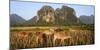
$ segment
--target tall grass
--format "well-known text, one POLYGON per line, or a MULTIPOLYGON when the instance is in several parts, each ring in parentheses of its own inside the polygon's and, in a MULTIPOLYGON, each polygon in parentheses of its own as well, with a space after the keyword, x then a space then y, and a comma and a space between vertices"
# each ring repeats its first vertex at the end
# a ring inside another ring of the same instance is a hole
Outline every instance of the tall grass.
POLYGON ((25 48, 23 49, 28 48, 35 48, 46 47, 50 47, 63 46, 67 46, 80 45, 85 45, 94 44, 94 31, 83 29, 85 30, 82 30, 74 32, 68 31, 68 29, 62 29, 66 32, 70 32, 69 33, 65 33, 71 36, 73 38, 64 40, 63 44, 62 42, 61 44, 60 39, 58 39, 55 41, 55 45, 53 42, 53 35, 51 36, 46 36, 46 38, 47 40, 42 42, 38 41, 37 43, 36 38, 36 33, 34 33, 38 31, 49 30, 47 29, 34 29, 32 30, 11 30, 10 37, 10 48, 13 49, 21 49, 25 48), (25 38, 19 37, 18 38, 17 34, 20 34, 18 33, 22 31, 27 32, 31 32, 32 34, 25 38))

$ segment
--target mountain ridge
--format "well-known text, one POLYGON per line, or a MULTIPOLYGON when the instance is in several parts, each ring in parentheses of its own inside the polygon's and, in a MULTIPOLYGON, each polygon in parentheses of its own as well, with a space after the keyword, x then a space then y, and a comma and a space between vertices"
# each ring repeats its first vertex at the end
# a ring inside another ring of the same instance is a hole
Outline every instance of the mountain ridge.
POLYGON ((14 25, 25 26, 62 26, 73 25, 78 24, 82 22, 84 24, 94 24, 94 15, 91 15, 91 17, 89 16, 83 15, 78 18, 77 18, 75 10, 72 8, 67 6, 63 6, 60 8, 58 8, 54 10, 55 9, 50 6, 46 5, 44 6, 39 10, 37 11, 37 15, 32 17, 30 20, 25 20, 19 16, 16 14, 15 15, 11 14, 10 16, 16 16, 21 18, 21 19, 15 19, 15 21, 11 20, 13 19, 10 20, 14 22, 11 22, 11 24, 15 22, 15 23, 18 23, 14 25), (91 21, 87 22, 88 18, 90 20, 91 21), (19 21, 17 22, 16 20, 17 20, 19 21))

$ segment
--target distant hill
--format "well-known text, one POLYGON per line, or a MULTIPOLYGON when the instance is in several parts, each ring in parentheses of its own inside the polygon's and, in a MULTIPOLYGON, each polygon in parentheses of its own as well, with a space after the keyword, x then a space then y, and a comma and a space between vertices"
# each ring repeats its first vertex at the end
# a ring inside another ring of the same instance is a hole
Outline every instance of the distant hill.
POLYGON ((25 25, 23 26, 27 25, 25 26, 30 25, 35 25, 39 19, 37 18, 39 17, 35 16, 33 17, 25 22, 24 22, 20 25, 25 25))
POLYGON ((11 26, 14 25, 22 23, 26 21, 25 19, 24 19, 20 16, 16 14, 10 14, 10 24, 11 26))
POLYGON ((94 24, 94 15, 89 16, 83 15, 81 17, 80 15, 79 21, 80 19, 81 23, 86 24, 94 24))
POLYGON ((58 8, 54 10, 55 9, 50 6, 44 5, 46 6, 44 6, 39 10, 37 11, 37 15, 32 17, 29 21, 28 19, 27 21, 18 15, 16 14, 11 14, 10 17, 10 21, 11 25, 24 26, 61 26, 74 25, 81 24, 79 23, 86 24, 94 24, 94 15, 89 16, 83 15, 79 17, 81 18, 77 18, 75 10, 72 8, 67 6, 63 6, 60 8, 58 8))

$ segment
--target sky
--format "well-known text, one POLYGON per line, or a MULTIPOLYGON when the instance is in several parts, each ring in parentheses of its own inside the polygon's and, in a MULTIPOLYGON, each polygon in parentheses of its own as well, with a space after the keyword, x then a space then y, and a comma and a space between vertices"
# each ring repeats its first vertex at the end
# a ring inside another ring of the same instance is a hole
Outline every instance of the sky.
POLYGON ((54 9, 59 8, 60 8, 64 5, 68 6, 74 9, 76 13, 77 18, 78 17, 82 15, 86 15, 89 16, 93 14, 94 16, 94 12, 95 10, 93 5, 81 5, 69 4, 65 3, 67 4, 59 3, 60 4, 56 3, 57 4, 53 3, 46 3, 32 2, 27 2, 23 1, 25 2, 20 1, 22 2, 16 1, 11 1, 10 4, 10 14, 16 14, 20 16, 26 20, 28 20, 34 17, 35 16, 37 16, 37 11, 41 9, 44 5, 48 5, 54 8, 54 9))

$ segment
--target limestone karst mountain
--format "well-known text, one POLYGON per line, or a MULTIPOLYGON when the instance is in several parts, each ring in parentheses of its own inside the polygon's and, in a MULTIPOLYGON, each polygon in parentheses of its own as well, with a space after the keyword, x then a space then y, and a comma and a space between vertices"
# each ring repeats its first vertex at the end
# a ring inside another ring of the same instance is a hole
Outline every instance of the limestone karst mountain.
POLYGON ((91 16, 93 17, 85 16, 80 16, 80 18, 77 18, 75 10, 72 8, 67 6, 63 6, 60 8, 54 9, 53 7, 47 5, 43 6, 40 10, 37 11, 37 15, 30 19, 31 20, 25 21, 25 20, 21 18, 19 20, 19 16, 15 14, 11 15, 10 14, 11 18, 10 16, 11 20, 11 26, 13 22, 14 23, 17 23, 18 20, 19 24, 16 25, 27 26, 60 26, 58 25, 62 26, 66 26, 69 25, 80 24, 77 22, 79 19, 79 23, 80 21, 84 24, 88 24, 86 23, 90 24, 94 22, 94 19, 92 14, 91 16), (12 17, 13 15, 15 17, 13 21, 13 19, 12 17), (18 16, 18 18, 16 17, 15 16, 18 16))
POLYGON ((54 22, 55 18, 55 16, 54 18, 55 13, 54 9, 50 6, 46 6, 48 5, 44 6, 38 11, 39 21, 42 21, 40 20, 47 22, 54 22))
POLYGON ((55 17, 58 19, 55 21, 58 21, 58 23, 62 23, 62 22, 66 24, 70 24, 75 23, 77 22, 77 18, 75 12, 76 11, 72 8, 67 6, 62 6, 62 8, 61 9, 57 8, 55 12, 55 17))

